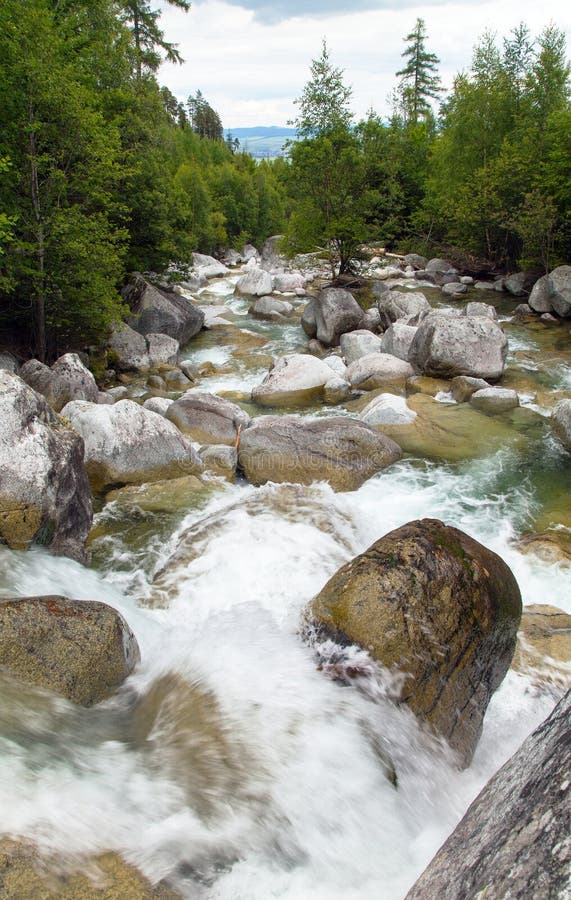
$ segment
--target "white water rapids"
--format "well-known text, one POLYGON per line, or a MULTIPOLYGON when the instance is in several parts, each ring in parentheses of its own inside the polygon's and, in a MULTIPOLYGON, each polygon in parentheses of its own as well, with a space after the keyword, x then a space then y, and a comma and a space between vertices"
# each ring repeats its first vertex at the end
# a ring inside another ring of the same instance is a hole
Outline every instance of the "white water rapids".
MULTIPOLYGON (((510 542, 527 516, 534 497, 525 479, 501 480, 513 461, 505 450, 492 458, 455 467, 406 461, 389 468, 351 494, 335 494, 325 484, 309 487, 224 485, 175 524, 175 533, 150 533, 133 546, 118 536, 102 538, 96 569, 35 550, 23 555, 0 547, 0 595, 10 596, 52 593, 107 602, 123 613, 140 642, 143 663, 118 697, 94 709, 79 711, 64 700, 38 701, 19 694, 0 705, 0 833, 30 837, 45 851, 79 859, 107 849, 117 850, 155 882, 168 876, 183 896, 208 900, 391 900, 403 897, 485 782, 554 706, 554 697, 536 690, 526 677, 511 672, 491 701, 474 761, 467 771, 457 772, 443 748, 421 734, 411 714, 384 700, 382 683, 343 686, 327 678, 297 632, 303 607, 339 566, 394 527, 428 515, 458 526, 499 553, 515 571, 525 603, 546 602, 571 612, 566 569, 519 554, 510 542), (175 547, 179 536, 194 525, 187 556, 170 569, 160 607, 144 605, 151 595, 150 581, 175 547), (183 727, 190 713, 179 680, 162 678, 174 672, 194 689, 202 732, 183 727), (151 695, 160 713, 146 733, 132 699, 151 695), (396 789, 385 774, 387 753, 399 774, 396 789)), ((110 503, 99 517, 108 521, 121 513, 110 503)))

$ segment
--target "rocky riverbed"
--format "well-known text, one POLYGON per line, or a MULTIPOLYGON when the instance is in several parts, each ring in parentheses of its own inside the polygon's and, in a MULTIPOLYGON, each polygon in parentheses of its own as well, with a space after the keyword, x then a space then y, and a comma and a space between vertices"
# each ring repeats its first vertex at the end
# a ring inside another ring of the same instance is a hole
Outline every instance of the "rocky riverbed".
MULTIPOLYGON (((515 297, 501 285, 465 283, 443 260, 371 261, 364 292, 326 287, 315 258, 287 267, 271 242, 263 258, 251 251, 231 268, 197 255, 194 275, 174 295, 135 277, 129 291, 132 316, 109 340, 105 389, 100 391, 79 357, 69 353, 50 368, 1 358, 0 614, 7 618, 0 647, 0 802, 3 810, 0 883, 32 898, 40 877, 60 897, 81 871, 127 896, 313 900, 403 898, 485 783, 551 711, 571 683, 569 572, 571 563, 571 342, 563 274, 540 284, 535 297, 515 297), (109 677, 76 648, 106 627, 109 677), (43 641, 58 649, 52 657, 40 650, 43 641)), ((564 784, 565 752, 552 769, 564 784)))

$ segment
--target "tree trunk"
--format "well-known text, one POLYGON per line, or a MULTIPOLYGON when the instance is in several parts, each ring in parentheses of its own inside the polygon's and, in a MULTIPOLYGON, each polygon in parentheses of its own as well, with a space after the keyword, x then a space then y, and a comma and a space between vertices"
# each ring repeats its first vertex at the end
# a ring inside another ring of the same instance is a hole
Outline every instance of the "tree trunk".
POLYGON ((37 160, 36 135, 33 129, 33 109, 30 103, 29 114, 30 133, 29 138, 30 170, 31 198, 33 212, 36 225, 36 246, 37 276, 34 294, 32 318, 33 323, 34 352, 40 361, 45 362, 47 354, 45 298, 45 238, 38 181, 37 160))

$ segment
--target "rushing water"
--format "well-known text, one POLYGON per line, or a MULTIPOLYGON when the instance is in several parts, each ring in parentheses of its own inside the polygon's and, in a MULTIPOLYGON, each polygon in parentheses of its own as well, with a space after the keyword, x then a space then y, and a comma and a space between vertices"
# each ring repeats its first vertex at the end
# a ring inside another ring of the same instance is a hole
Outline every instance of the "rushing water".
MULTIPOLYGON (((121 611, 137 635, 143 663, 115 698, 92 709, 79 709, 64 700, 3 684, 0 705, 0 833, 29 836, 45 851, 77 861, 107 849, 117 850, 155 882, 167 877, 185 897, 209 900, 392 900, 403 896, 489 777, 554 706, 555 696, 512 671, 492 699, 474 761, 468 770, 459 773, 444 746, 422 733, 411 713, 390 703, 391 680, 374 675, 345 687, 328 678, 298 634, 302 609, 339 566, 390 530, 418 517, 433 516, 463 529, 501 555, 516 574, 525 603, 548 602, 571 613, 567 568, 518 552, 516 541, 557 494, 569 494, 569 470, 562 452, 547 434, 524 447, 505 448, 484 458, 451 465, 406 458, 349 494, 336 494, 327 486, 227 484, 216 479, 186 505, 157 510, 113 500, 97 514, 91 568, 36 550, 23 554, 0 547, 0 595, 58 593, 79 599, 101 599, 121 611)), ((234 358, 207 335, 188 352, 187 358, 223 366, 234 358)), ((247 324, 258 334, 265 333, 270 354, 301 340, 289 327, 247 324)), ((198 386, 208 390, 212 374, 198 386)))

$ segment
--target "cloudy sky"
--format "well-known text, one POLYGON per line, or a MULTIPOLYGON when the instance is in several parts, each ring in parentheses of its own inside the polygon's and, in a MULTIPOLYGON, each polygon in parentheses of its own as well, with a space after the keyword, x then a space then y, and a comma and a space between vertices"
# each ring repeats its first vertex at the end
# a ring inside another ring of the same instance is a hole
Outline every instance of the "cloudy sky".
POLYGON ((387 97, 395 85, 394 73, 402 66, 403 37, 412 30, 417 17, 425 19, 428 36, 428 48, 441 59, 440 72, 444 86, 449 88, 455 73, 469 66, 473 45, 486 28, 496 33, 499 40, 523 20, 535 36, 552 21, 565 31, 571 52, 571 4, 562 0, 455 0, 430 0, 420 3, 408 0, 268 0, 193 0, 191 12, 185 14, 163 2, 162 26, 167 39, 176 43, 185 61, 184 66, 163 65, 159 79, 181 100, 200 89, 212 106, 220 113, 225 128, 284 124, 296 114, 292 100, 299 96, 308 77, 311 60, 320 54, 322 37, 327 39, 332 62, 343 69, 345 82, 353 88, 353 110, 361 118, 371 106, 383 116, 389 111, 387 97))

